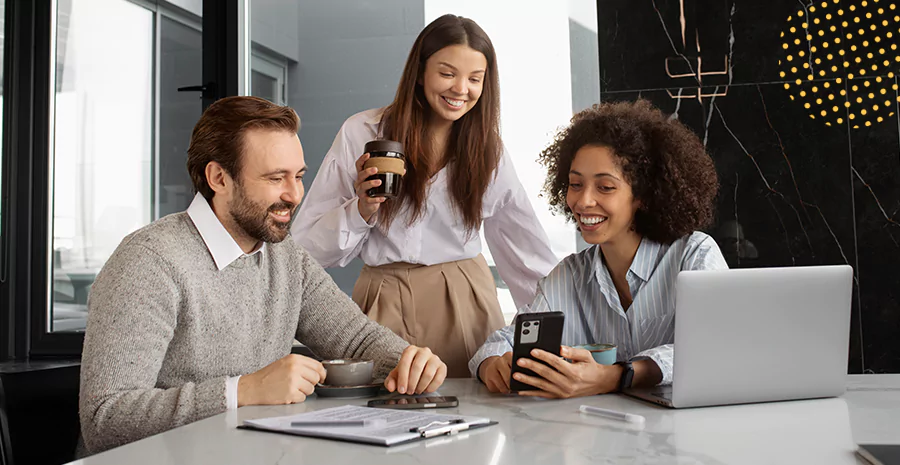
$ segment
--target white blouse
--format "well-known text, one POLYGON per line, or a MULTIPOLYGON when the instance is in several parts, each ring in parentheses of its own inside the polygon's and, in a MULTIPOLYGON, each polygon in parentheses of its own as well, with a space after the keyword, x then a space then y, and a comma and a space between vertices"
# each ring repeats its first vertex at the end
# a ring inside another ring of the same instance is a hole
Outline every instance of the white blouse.
MULTIPOLYGON (((445 168, 436 173, 426 192, 426 211, 415 224, 408 225, 409 212, 405 209, 395 218, 386 234, 377 225, 377 212, 369 225, 360 215, 354 186, 357 176, 355 162, 363 153, 365 143, 376 138, 383 109, 373 109, 353 115, 343 124, 323 162, 292 225, 292 237, 325 267, 345 266, 357 255, 370 267, 398 262, 431 265, 473 258, 482 252, 479 234, 467 234, 460 216, 452 205, 448 184, 449 171, 445 168)), ((501 277, 508 285, 517 307, 531 303, 535 295, 537 282, 551 271, 558 261, 550 248, 548 238, 537 218, 515 171, 509 155, 504 149, 496 174, 484 196, 482 209, 484 234, 501 277)))

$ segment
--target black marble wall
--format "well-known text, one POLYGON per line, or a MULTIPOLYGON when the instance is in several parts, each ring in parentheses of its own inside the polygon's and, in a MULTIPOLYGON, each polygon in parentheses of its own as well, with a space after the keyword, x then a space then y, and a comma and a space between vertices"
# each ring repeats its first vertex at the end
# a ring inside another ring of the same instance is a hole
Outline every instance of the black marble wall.
POLYGON ((855 269, 849 366, 852 373, 900 372, 900 117, 898 91, 900 61, 900 0, 820 0, 815 2, 780 0, 598 0, 601 94, 602 101, 645 98, 693 128, 705 142, 717 166, 721 182, 717 224, 709 231, 718 241, 732 267, 849 264, 855 269))

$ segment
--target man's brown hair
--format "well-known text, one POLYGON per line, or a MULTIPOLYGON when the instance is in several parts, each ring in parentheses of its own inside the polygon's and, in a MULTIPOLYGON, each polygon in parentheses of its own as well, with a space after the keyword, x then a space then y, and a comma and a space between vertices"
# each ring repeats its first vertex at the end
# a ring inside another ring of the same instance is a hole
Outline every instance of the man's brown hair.
POLYGON ((215 102, 206 109, 193 130, 188 151, 187 168, 196 192, 200 193, 208 200, 212 200, 214 193, 207 181, 205 171, 209 162, 217 162, 238 184, 242 156, 244 149, 244 135, 248 129, 261 129, 297 133, 301 123, 295 111, 289 107, 277 105, 262 98, 247 96, 235 96, 221 99, 215 102))

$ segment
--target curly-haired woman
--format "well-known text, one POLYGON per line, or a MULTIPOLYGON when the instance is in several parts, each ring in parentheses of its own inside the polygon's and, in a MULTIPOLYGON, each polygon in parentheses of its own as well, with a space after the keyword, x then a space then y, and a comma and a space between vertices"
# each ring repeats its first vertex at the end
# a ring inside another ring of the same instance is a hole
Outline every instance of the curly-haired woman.
MULTIPOLYGON (((575 397, 612 392, 622 388, 672 383, 675 300, 675 281, 678 271, 720 269, 728 267, 714 239, 698 231, 712 223, 718 183, 714 165, 696 134, 676 120, 668 117, 644 100, 632 102, 598 104, 577 114, 540 157, 549 174, 544 187, 551 206, 575 222, 584 240, 594 246, 565 258, 540 284, 534 302, 519 312, 563 311, 566 317, 561 358, 538 349, 536 357, 549 363, 552 368, 523 358, 520 363, 541 377, 516 375, 516 379, 536 388, 518 394, 545 397, 575 397), (617 364, 604 366, 595 362, 588 351, 568 346, 591 343, 611 343, 617 345, 617 364)), ((513 326, 508 326, 493 333, 469 362, 470 372, 481 379, 492 392, 509 392, 513 326)))

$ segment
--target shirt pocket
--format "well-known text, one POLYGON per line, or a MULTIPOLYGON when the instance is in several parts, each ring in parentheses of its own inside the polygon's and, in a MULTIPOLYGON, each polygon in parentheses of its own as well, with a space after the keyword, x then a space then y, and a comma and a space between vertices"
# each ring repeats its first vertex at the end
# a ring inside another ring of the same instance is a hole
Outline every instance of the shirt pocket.
POLYGON ((637 348, 637 352, 647 350, 661 345, 674 343, 675 312, 670 312, 664 315, 646 318, 639 320, 640 347, 637 348))

